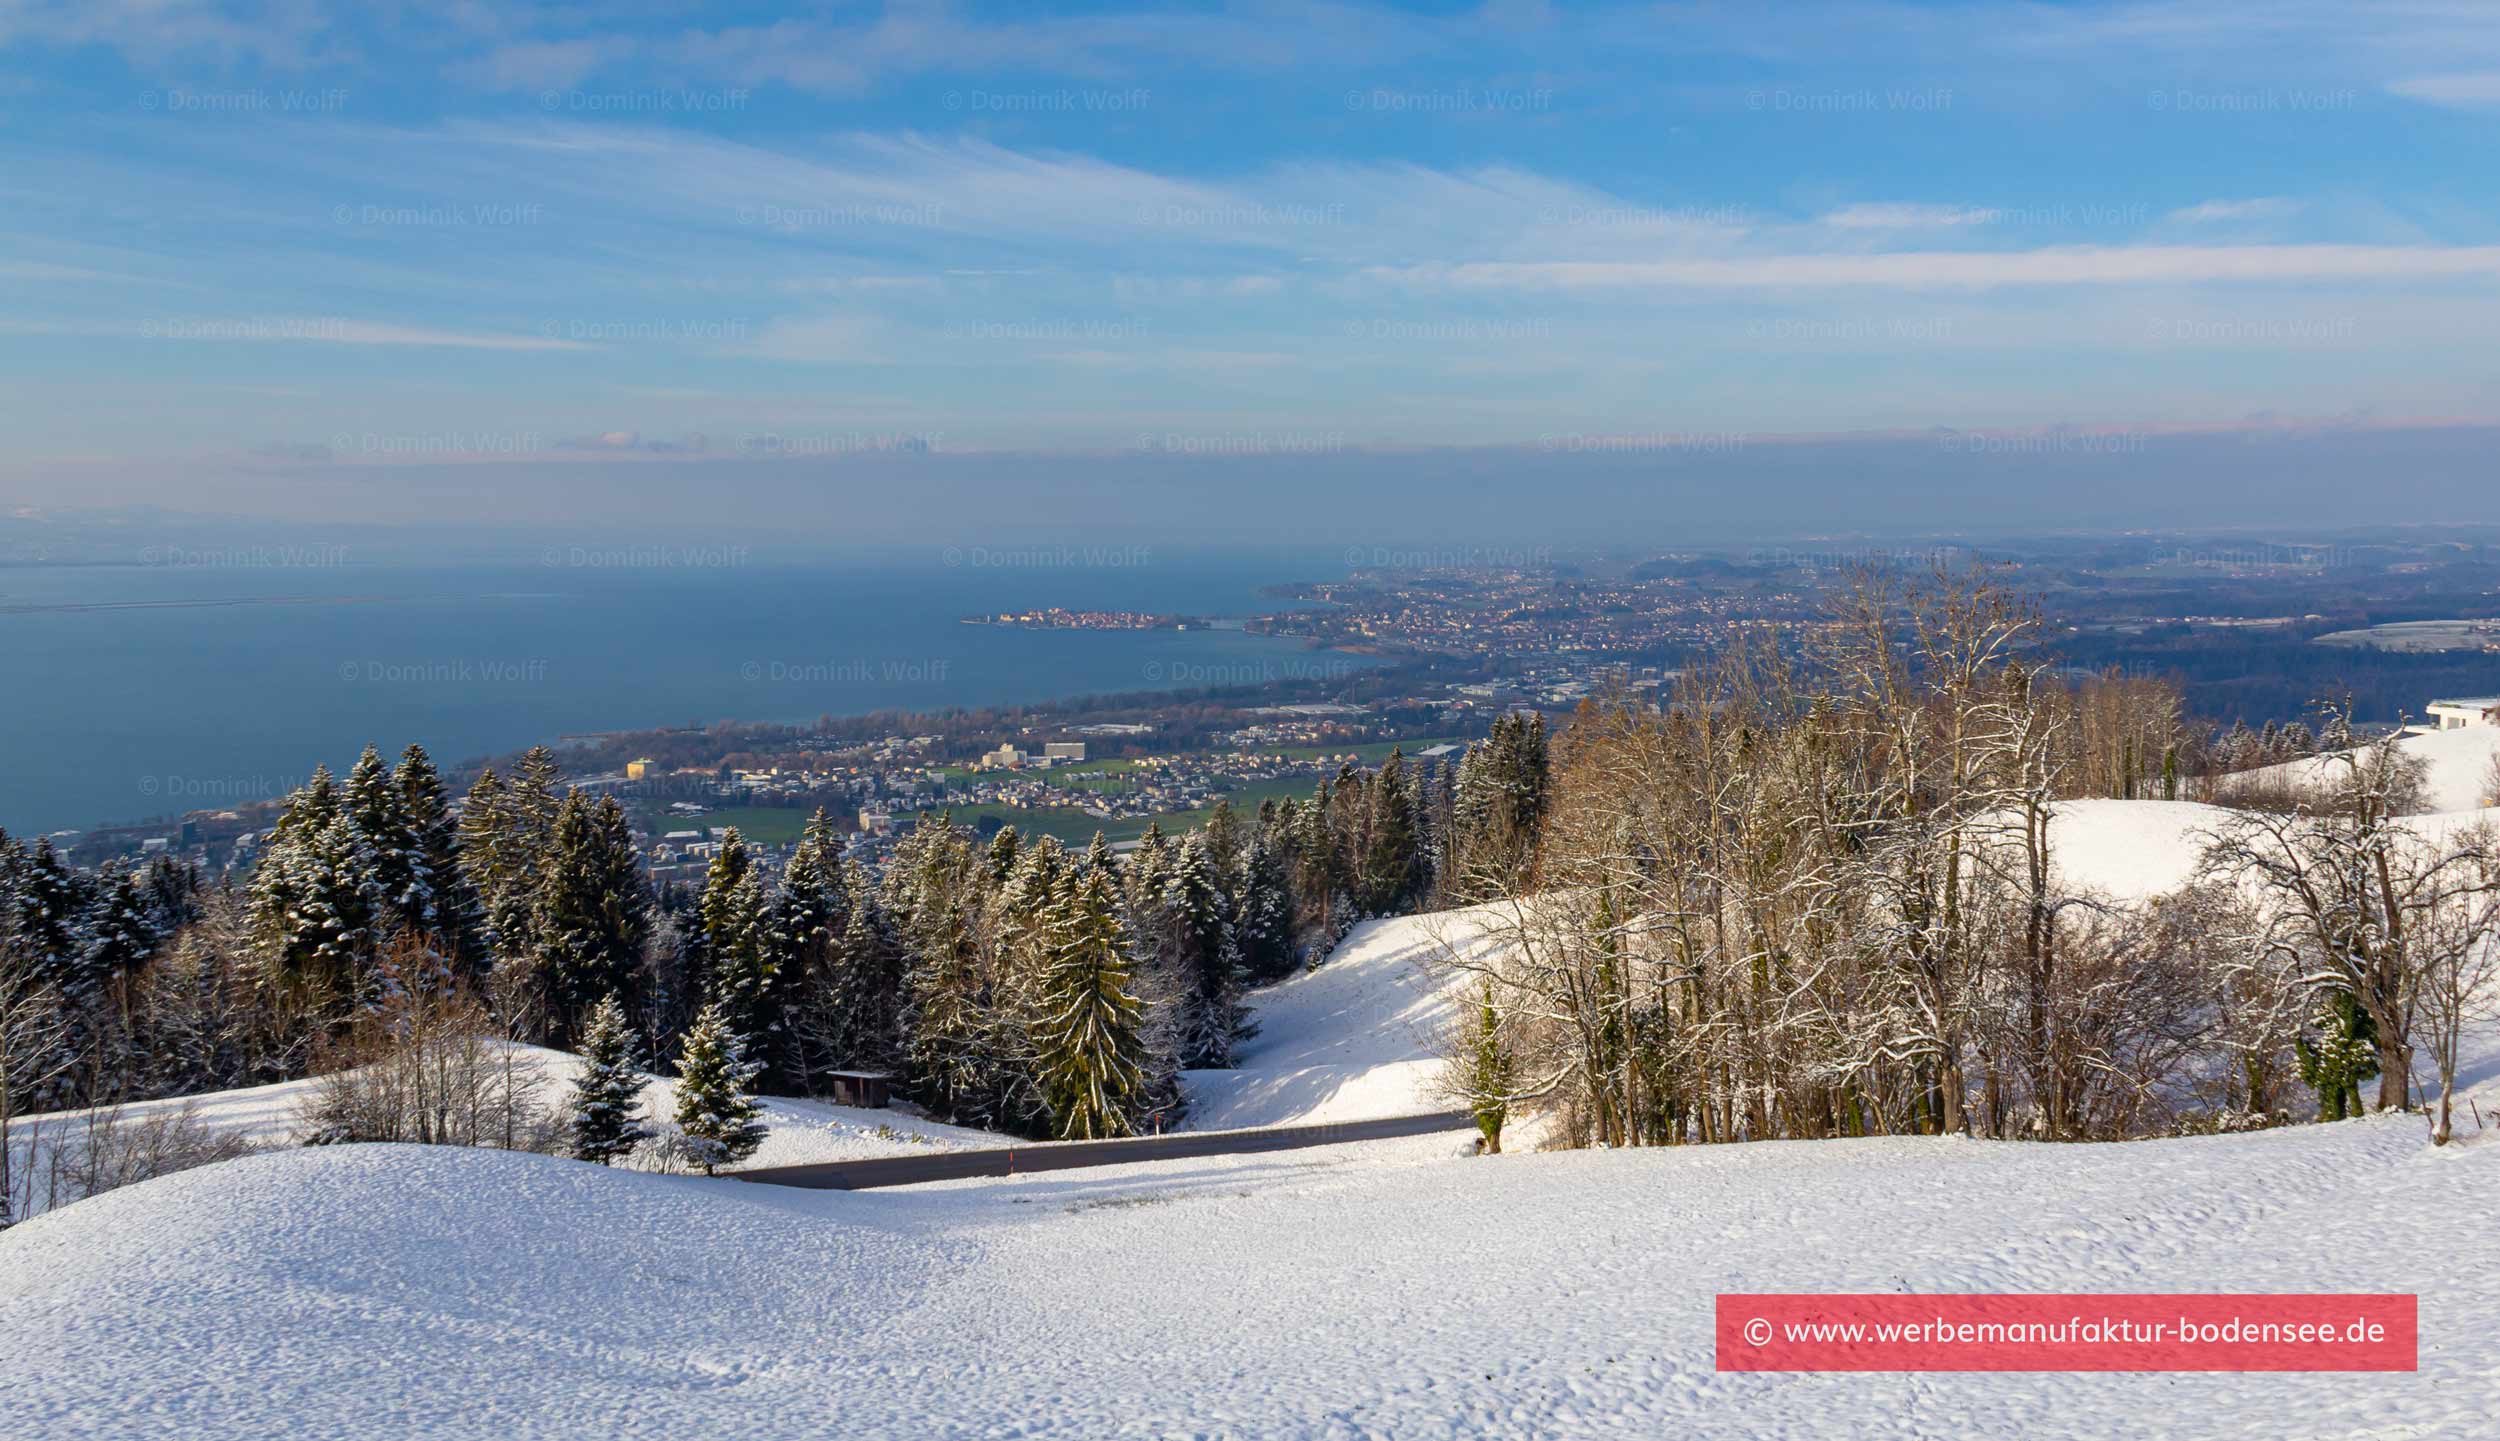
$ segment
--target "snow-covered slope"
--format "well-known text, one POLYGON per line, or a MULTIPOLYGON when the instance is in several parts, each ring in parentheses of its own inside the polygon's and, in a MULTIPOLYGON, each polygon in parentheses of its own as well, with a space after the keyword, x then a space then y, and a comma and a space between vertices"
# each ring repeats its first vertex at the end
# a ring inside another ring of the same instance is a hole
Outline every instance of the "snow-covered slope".
POLYGON ((281 1152, 133 1187, 42 1217, 0 1237, 0 1350, 12 1359, 0 1434, 16 1439, 438 1436, 451 1438, 1400 1437, 2477 1437, 2500 1407, 2487 1341, 2500 1330, 2500 1236, 2482 1222, 2500 1178, 2500 1143, 2429 1150, 2416 1117, 2114 1147, 1900 1140, 1458 1158, 1448 1138, 1038 1176, 889 1193, 813 1193, 612 1171, 541 1157, 405 1146, 281 1152), (1719 1291, 2345 1291, 2421 1295, 2421 1375, 1721 1375, 1712 1370, 1712 1296, 1719 1291))
POLYGON ((1464 978, 1426 971, 1425 963, 1446 953, 1475 954, 1490 943, 1484 934, 1485 911, 1462 911, 1366 922, 1353 929, 1320 968, 1254 992, 1250 998, 1260 1033, 1241 1048, 1236 1070, 1187 1072, 1192 1129, 1218 1129, 1357 1120, 1449 1109, 1449 1104, 1431 1094, 1436 1038, 1456 1015, 1456 996, 1464 990, 1464 978))
POLYGON ((2103 800, 2078 800, 2058 803, 2049 829, 2051 850, 2059 875, 2068 886, 2102 892, 2119 899, 2139 900, 2179 887, 2195 872, 2209 833, 2232 814, 2223 808, 2184 802, 2103 800))
MULTIPOLYGON (((748 1166, 772 1166, 1008 1144, 1009 1138, 991 1132, 946 1125, 904 1111, 851 1108, 803 1098, 762 1097, 767 1138, 748 1166)), ((155 1114, 189 1109, 203 1127, 241 1134, 257 1145, 271 1147, 295 1145, 305 1131, 304 1110, 320 1083, 308 1080, 137 1103, 121 1108, 119 1121, 131 1125, 155 1114)), ((573 1054, 532 1046, 513 1046, 513 1050, 531 1071, 531 1087, 539 1104, 560 1109, 581 1063, 573 1054)), ((12 1125, 17 1146, 40 1149, 61 1138, 74 1141, 86 1119, 83 1111, 16 1118, 12 1125)), ((648 1082, 641 1096, 644 1118, 665 1130, 675 1109, 674 1082, 661 1077, 648 1082)))
MULTIPOLYGON (((2491 780, 2493 756, 2500 751, 2500 726, 2471 726, 2404 736, 2394 742, 2401 750, 2420 756, 2427 763, 2423 809, 2430 814, 2482 809, 2491 780)), ((2284 779, 2303 786, 2326 784, 2341 774, 2341 763, 2324 757, 2312 757, 2250 772, 2254 780, 2284 779)))

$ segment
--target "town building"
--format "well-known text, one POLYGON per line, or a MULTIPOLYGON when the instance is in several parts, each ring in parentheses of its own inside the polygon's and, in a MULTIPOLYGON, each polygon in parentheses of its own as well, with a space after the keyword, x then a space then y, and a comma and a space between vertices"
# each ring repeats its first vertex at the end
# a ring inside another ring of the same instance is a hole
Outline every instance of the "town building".
POLYGON ((2473 726, 2500 724, 2500 695, 2432 700, 2425 709, 2440 730, 2450 730, 2473 726))

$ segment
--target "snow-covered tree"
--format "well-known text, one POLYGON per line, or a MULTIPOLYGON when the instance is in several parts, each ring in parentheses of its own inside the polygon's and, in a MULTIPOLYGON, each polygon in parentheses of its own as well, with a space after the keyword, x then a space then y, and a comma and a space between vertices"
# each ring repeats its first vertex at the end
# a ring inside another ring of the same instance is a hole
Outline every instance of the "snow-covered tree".
POLYGON ((635 1040, 617 996, 609 994, 591 1010, 582 1032, 583 1068, 575 1083, 570 1100, 572 1154, 577 1158, 606 1166, 629 1154, 653 1133, 642 1121, 639 1107, 644 1078, 637 1064, 635 1040))
POLYGON ((733 1031, 721 1006, 706 1006, 684 1038, 678 1066, 675 1119, 691 1159, 710 1175, 755 1153, 766 1133, 760 1108, 748 1090, 757 1068, 744 1058, 742 1041, 733 1031))
POLYGON ((1098 872, 1073 881, 1063 892, 1051 925, 1052 955, 1043 990, 1044 1011, 1036 1027, 1038 1070, 1058 1135, 1069 1140, 1123 1136, 1134 1131, 1137 1109, 1147 1090, 1150 1059, 1142 1037, 1143 1005, 1132 992, 1128 939, 1109 880, 1098 872))
POLYGON ((630 993, 650 926, 647 890, 623 811, 611 796, 592 805, 581 792, 573 792, 560 806, 531 928, 537 939, 538 976, 543 992, 547 1043, 562 1048, 572 1045, 591 1008, 602 998, 630 993))

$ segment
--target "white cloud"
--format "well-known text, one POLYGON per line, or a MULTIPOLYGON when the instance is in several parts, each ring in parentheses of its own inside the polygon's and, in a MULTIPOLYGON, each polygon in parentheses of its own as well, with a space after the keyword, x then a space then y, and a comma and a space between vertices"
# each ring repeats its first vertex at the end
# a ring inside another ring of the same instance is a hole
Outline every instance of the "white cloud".
POLYGON ((1820 224, 1841 229, 1908 229, 1941 228, 1992 224, 2002 216, 2001 211, 1990 208, 1916 203, 1861 203, 1843 207, 1818 217, 1820 224))
POLYGON ((2420 75, 2397 80, 2387 87, 2392 93, 2431 104, 2469 108, 2500 106, 2500 69, 2420 75))
POLYGON ((2262 197, 2236 200, 2215 199, 2172 211, 2167 218, 2173 221, 2189 223, 2207 223, 2279 218, 2295 213, 2299 208, 2297 202, 2282 197, 2262 197))
POLYGON ((401 346, 531 352, 580 350, 590 348, 582 343, 546 336, 503 333, 460 332, 324 316, 193 316, 144 321, 136 328, 141 339, 204 342, 282 342, 376 346, 401 346))
POLYGON ((2231 282, 2430 280, 2460 277, 2500 277, 2500 247, 2290 246, 2075 246, 2004 252, 1940 251, 1875 254, 1811 254, 1618 262, 1499 262, 1373 267, 1365 272, 1375 278, 1463 288, 1512 289, 1636 288, 1727 290, 1802 289, 1867 287, 1932 290, 2231 282))

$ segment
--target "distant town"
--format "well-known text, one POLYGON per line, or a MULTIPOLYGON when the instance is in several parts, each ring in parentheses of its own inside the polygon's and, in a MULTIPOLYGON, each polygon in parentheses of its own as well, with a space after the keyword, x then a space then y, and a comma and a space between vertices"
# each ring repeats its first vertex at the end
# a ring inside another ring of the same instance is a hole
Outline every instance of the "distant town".
MULTIPOLYGON (((1342 580, 1276 584, 1269 592, 1291 606, 1241 618, 1045 607, 964 617, 968 624, 1111 631, 1218 627, 1304 641, 1304 652, 1206 676, 1204 685, 1056 703, 560 737, 555 747, 577 784, 625 804, 655 879, 694 880, 731 825, 773 866, 820 807, 872 861, 921 814, 942 813, 984 832, 1008 825, 1081 843, 1098 831, 1124 845, 1152 826, 1188 828, 1221 801, 1245 811, 1397 750, 1422 767, 1450 764, 1503 713, 1528 708, 1559 722, 1592 697, 1655 705, 1687 667, 1770 625, 1794 637, 1829 622, 1829 598, 1843 578, 1869 568, 1903 573, 1984 562, 1999 568, 2055 621, 2070 670, 2171 676, 2208 726, 2292 721, 2324 695, 2351 693, 2357 714, 2383 724, 2423 717, 2424 698, 2500 691, 2500 543, 2391 534, 2322 544, 2146 535, 1971 546, 1949 539, 1880 546, 1843 542, 1613 556, 1518 556, 1477 563, 1360 569, 1342 580)), ((55 845, 88 862, 174 853, 216 873, 248 863, 279 802, 261 800, 54 835, 55 845)), ((488 757, 448 768, 462 784, 488 757)))

